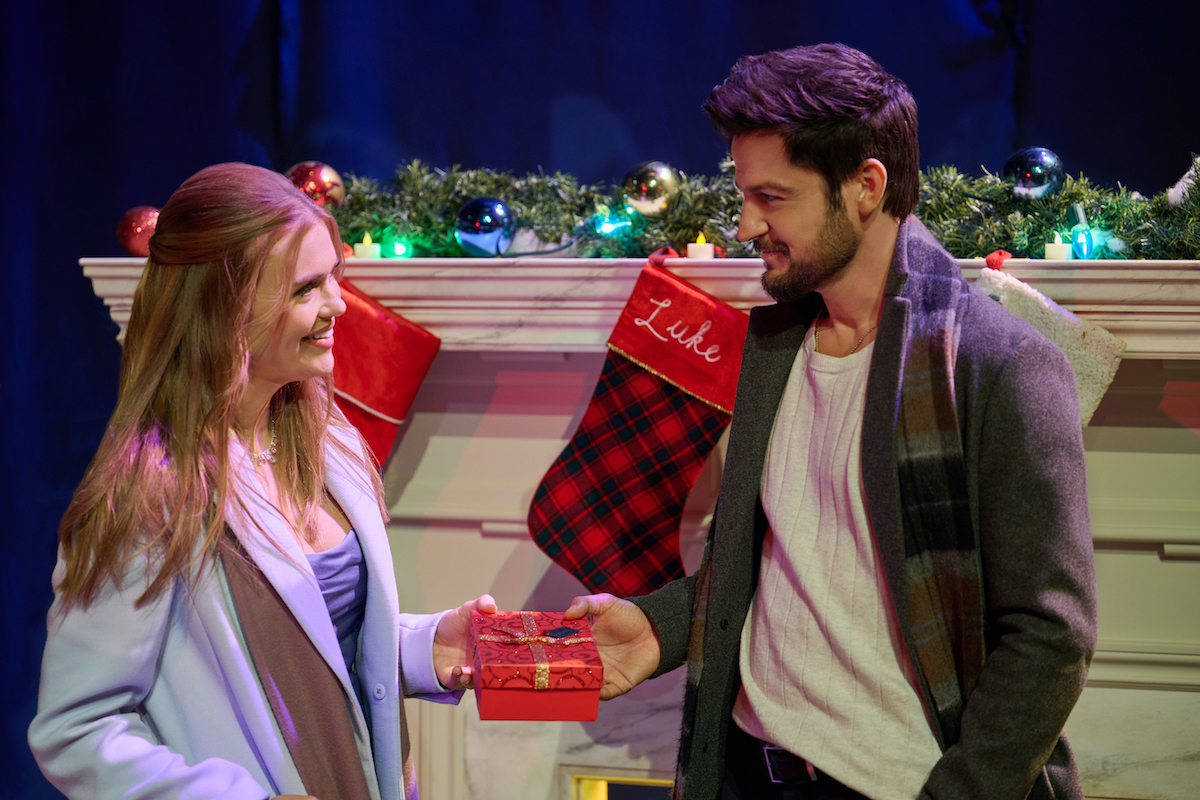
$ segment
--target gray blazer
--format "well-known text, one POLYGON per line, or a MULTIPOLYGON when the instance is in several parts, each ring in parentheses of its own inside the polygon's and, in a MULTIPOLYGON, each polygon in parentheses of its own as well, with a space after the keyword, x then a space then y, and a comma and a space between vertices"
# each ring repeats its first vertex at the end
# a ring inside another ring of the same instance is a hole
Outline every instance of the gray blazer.
MULTIPOLYGON (((966 700, 958 741, 947 741, 935 730, 944 753, 928 777, 922 798, 1083 798, 1077 771, 1061 730, 1083 687, 1095 644, 1096 604, 1082 437, 1072 370, 1062 352, 1028 324, 1005 311, 997 302, 972 288, 959 307, 962 331, 955 372, 956 402, 983 572, 987 661, 976 688, 966 700)), ((740 684, 738 657, 742 630, 756 586, 766 521, 758 496, 773 420, 794 359, 821 301, 811 294, 799 302, 753 309, 745 348, 722 485, 700 575, 709 570, 711 587, 701 642, 691 642, 696 575, 677 581, 634 601, 648 614, 663 648, 658 675, 689 662, 676 792, 689 800, 716 797, 723 774, 725 733, 740 684)), ((870 369, 862 438, 862 472, 868 508, 892 597, 906 597, 898 480, 893 454, 905 336, 923 274, 958 274, 958 266, 919 222, 911 218, 901 225, 870 369)), ((908 651, 915 652, 905 605, 896 605, 908 651)), ((926 708, 933 708, 925 678, 915 664, 926 708)))

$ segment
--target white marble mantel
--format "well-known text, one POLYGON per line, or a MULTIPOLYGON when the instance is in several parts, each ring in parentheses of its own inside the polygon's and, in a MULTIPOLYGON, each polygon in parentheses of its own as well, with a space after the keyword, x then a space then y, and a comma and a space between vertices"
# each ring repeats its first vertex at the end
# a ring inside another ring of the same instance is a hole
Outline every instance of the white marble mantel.
MULTIPOLYGON (((646 260, 642 259, 559 259, 547 257, 514 259, 350 259, 345 276, 389 308, 442 337, 444 350, 600 352, 646 260)), ((1012 259, 1005 262, 1004 271, 1031 285, 1081 317, 1100 325, 1127 342, 1127 358, 1200 359, 1200 261, 1138 261, 1130 260, 1056 261, 1012 259)), ((771 302, 758 285, 763 266, 760 259, 666 260, 666 268, 725 302, 742 309, 771 302)), ((122 330, 128 320, 133 294, 145 260, 134 258, 84 258, 79 263, 122 330)), ((959 261, 969 279, 977 275, 983 259, 959 261)))

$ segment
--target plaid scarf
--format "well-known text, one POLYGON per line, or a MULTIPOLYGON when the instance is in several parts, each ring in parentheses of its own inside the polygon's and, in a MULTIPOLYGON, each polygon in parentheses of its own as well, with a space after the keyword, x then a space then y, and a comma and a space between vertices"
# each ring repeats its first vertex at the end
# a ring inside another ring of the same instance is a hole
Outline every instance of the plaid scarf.
POLYGON ((906 600, 915 661, 929 688, 944 748, 957 741, 965 699, 972 691, 984 664, 983 595, 979 547, 971 516, 966 473, 955 398, 954 371, 961 324, 955 313, 967 284, 958 276, 925 274, 916 283, 917 295, 913 297, 909 338, 905 349, 895 451, 903 528, 907 598, 894 598, 898 606, 906 600))

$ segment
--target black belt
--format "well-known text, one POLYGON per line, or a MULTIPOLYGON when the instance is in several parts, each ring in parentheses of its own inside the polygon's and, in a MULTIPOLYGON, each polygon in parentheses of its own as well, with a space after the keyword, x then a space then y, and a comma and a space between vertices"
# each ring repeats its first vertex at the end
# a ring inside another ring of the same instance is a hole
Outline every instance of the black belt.
POLYGON ((780 747, 752 736, 731 723, 729 727, 727 750, 730 756, 740 762, 743 769, 765 770, 765 779, 772 784, 789 785, 828 781, 835 782, 831 777, 817 769, 811 762, 780 747))

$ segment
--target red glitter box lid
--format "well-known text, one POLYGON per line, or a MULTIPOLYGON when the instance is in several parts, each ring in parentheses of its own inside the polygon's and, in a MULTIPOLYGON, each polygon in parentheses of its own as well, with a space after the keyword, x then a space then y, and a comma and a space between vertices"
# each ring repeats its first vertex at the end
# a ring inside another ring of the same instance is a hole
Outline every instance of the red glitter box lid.
POLYGON ((472 611, 472 635, 475 646, 474 664, 476 689, 517 689, 598 690, 603 682, 603 668, 586 618, 566 621, 562 612, 501 611, 490 615, 472 611))

